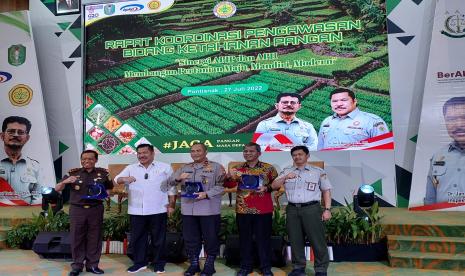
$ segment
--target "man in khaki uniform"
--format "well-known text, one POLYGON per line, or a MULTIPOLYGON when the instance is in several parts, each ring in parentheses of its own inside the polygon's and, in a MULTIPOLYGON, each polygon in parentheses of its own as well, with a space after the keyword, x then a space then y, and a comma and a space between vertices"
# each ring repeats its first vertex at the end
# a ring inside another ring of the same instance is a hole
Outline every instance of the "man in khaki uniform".
POLYGON ((273 189, 278 189, 284 185, 285 187, 288 203, 286 210, 288 237, 291 245, 293 270, 287 275, 292 276, 302 276, 306 275, 305 271, 306 263, 304 248, 306 235, 315 254, 315 258, 314 267, 316 276, 326 276, 329 263, 329 257, 327 249, 324 226, 323 221, 328 221, 331 217, 331 191, 332 187, 324 170, 320 168, 309 165, 307 162, 310 156, 308 148, 304 146, 297 146, 291 149, 291 155, 294 162, 293 166, 285 168, 275 180, 272 184, 273 189), (320 202, 321 196, 323 193, 323 211, 320 202))

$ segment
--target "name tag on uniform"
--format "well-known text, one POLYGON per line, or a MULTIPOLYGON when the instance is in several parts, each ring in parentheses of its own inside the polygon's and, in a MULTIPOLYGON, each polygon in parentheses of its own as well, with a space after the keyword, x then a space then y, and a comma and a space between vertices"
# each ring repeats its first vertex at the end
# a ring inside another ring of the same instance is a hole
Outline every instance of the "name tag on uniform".
POLYGON ((307 189, 310 191, 315 191, 317 183, 309 182, 307 183, 308 185, 307 189))

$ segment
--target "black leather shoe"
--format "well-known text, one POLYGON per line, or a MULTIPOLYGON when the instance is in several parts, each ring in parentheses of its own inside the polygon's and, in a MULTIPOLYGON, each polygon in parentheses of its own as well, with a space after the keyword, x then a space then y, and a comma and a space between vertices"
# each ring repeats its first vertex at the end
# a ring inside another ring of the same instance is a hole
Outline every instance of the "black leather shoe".
POLYGON ((287 275, 290 276, 306 276, 305 269, 306 268, 297 268, 299 269, 294 269, 287 275))
POLYGON ((80 269, 72 269, 72 271, 70 271, 69 276, 78 276, 82 270, 80 269))
POLYGON ((186 271, 184 272, 184 276, 193 276, 197 273, 201 271, 200 267, 197 265, 190 265, 186 271))
POLYGON ((86 271, 89 272, 93 273, 94 274, 104 274, 104 271, 98 267, 92 267, 90 268, 86 268, 86 271))
POLYGON ((266 268, 268 269, 263 269, 262 272, 262 276, 274 276, 274 275, 270 268, 266 268))
POLYGON ((254 272, 252 270, 244 269, 241 268, 236 275, 237 276, 248 276, 250 274, 254 272))

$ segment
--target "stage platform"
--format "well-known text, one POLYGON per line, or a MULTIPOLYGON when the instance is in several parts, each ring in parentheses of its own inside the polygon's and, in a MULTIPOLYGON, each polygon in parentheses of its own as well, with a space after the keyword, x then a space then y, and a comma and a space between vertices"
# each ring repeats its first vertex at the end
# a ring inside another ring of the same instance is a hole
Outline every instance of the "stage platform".
MULTIPOLYGON (((407 275, 426 272, 436 275, 450 275, 445 270, 461 271, 461 273, 452 275, 462 275, 465 270, 465 212, 423 211, 411 211, 401 208, 379 208, 382 215, 382 224, 388 239, 389 263, 331 263, 331 275, 407 275), (349 274, 353 271, 361 271, 356 273, 349 274)), ((0 249, 0 275, 21 275, 13 271, 28 273, 23 264, 35 264, 51 272, 41 275, 65 275, 68 268, 68 263, 63 261, 56 261, 42 260, 31 251, 0 249), (24 257, 24 261, 16 262, 24 257)), ((6 207, 0 209, 0 248, 5 247, 4 241, 8 230, 14 225, 31 219, 34 214, 38 215, 41 211, 41 207, 6 207)), ((129 265, 129 261, 125 256, 115 255, 104 255, 103 264, 108 264, 109 271, 125 274, 125 268, 129 265)), ((184 268, 185 264, 181 265, 170 264, 167 269, 177 276, 184 268)), ((234 275, 234 269, 221 265, 221 272, 217 275, 234 275)), ((284 275, 291 267, 282 270, 276 269, 277 275, 284 275)), ((117 208, 113 206, 111 211, 105 213, 106 217, 116 212, 117 208)), ((226 207, 224 212, 230 212, 234 209, 226 207)), ((38 275, 32 273, 27 275, 38 275)))
MULTIPOLYGON (((0 275, 5 276, 35 276, 39 275, 56 276, 67 276, 70 270, 70 260, 53 260, 41 259, 33 252, 29 250, 18 250, 4 249, 0 251, 0 275)), ((407 276, 412 275, 433 276, 454 276, 463 275, 463 272, 432 270, 419 269, 397 268, 390 267, 387 263, 349 263, 344 262, 340 263, 331 263, 327 275, 365 276, 398 275, 407 276)), ((105 275, 130 275, 125 271, 131 264, 130 260, 126 256, 120 255, 103 255, 101 259, 100 267, 105 270, 105 275)), ((188 263, 176 264, 168 263, 165 269, 166 273, 160 275, 173 276, 181 276, 183 271, 187 268, 188 263)), ((216 263, 217 276, 235 276, 239 268, 225 266, 223 260, 218 260, 216 263)), ((273 267, 272 270, 276 276, 285 276, 292 268, 288 265, 282 269, 273 267)), ((150 270, 145 270, 137 273, 138 276, 149 275, 158 275, 150 270)), ((308 263, 307 270, 307 275, 314 275, 312 263, 308 263)), ((94 275, 90 273, 83 273, 80 275, 94 275)), ((253 275, 259 275, 257 270, 253 275)))
POLYGON ((382 222, 384 230, 387 235, 389 260, 391 266, 400 267, 465 271, 465 212, 445 211, 408 211, 407 209, 393 208, 382 208, 381 212, 384 216, 382 222))

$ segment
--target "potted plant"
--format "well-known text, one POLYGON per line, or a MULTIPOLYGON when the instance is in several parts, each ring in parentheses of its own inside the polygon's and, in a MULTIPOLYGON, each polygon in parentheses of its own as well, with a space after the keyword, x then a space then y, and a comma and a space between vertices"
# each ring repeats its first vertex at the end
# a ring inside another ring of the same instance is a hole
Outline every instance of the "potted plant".
POLYGON ((33 242, 38 233, 38 229, 35 225, 24 223, 15 226, 7 232, 6 243, 9 247, 13 248, 17 248, 29 250, 32 249, 33 242))
POLYGON ((116 214, 111 216, 104 218, 103 223, 103 244, 104 252, 107 254, 111 253, 124 254, 127 248, 127 243, 126 234, 129 230, 129 214, 116 214))
POLYGON ((129 214, 116 214, 116 215, 104 218, 103 223, 103 236, 104 240, 118 241, 122 241, 126 238, 126 234, 129 230, 129 214))
POLYGON ((333 257, 334 261, 351 261, 353 262, 362 261, 366 262, 371 261, 379 261, 387 259, 387 247, 386 242, 380 222, 381 217, 379 213, 379 207, 377 201, 369 209, 362 209, 363 215, 358 214, 354 209, 353 204, 349 204, 346 200, 346 206, 335 209, 332 217, 326 224, 326 233, 328 244, 332 247, 333 257))

